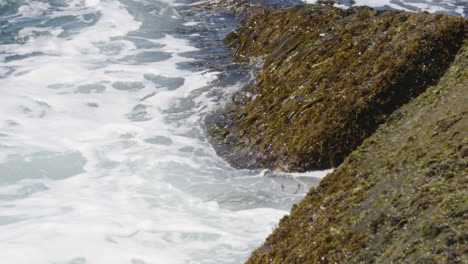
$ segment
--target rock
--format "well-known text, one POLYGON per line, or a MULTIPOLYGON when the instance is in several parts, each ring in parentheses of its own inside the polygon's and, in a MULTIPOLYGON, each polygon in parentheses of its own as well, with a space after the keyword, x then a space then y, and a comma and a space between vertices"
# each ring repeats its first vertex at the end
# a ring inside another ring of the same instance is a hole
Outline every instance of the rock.
POLYGON ((468 39, 448 70, 436 85, 428 88, 419 96, 401 108, 395 118, 380 126, 373 135, 347 157, 342 165, 324 178, 318 187, 311 190, 300 204, 294 206, 290 215, 283 218, 278 227, 262 246, 253 253, 247 263, 455 263, 466 263, 468 221, 465 216, 468 211, 467 179, 468 171, 468 92, 468 39))
MULTIPOLYGON (((238 94, 247 94, 252 96, 235 96, 229 107, 214 114, 207 119, 207 129, 215 150, 236 168, 265 168, 289 171, 303 171, 336 167, 383 123, 391 119, 391 113, 436 83, 444 73, 462 44, 466 34, 467 20, 459 17, 391 11, 378 11, 368 8, 353 8, 345 10, 324 5, 312 6, 307 5, 286 9, 259 8, 244 20, 242 27, 226 37, 226 43, 233 47, 237 62, 248 62, 252 60, 263 65, 257 73, 257 83, 246 88, 238 94)), ((450 125, 453 118, 439 124, 441 132, 450 125)))

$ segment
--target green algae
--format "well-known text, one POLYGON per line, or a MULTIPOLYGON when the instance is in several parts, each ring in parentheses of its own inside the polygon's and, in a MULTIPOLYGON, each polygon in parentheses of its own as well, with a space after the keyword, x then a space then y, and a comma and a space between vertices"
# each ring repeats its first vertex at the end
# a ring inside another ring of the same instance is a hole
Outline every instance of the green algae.
POLYGON ((468 104, 468 41, 460 51, 455 60, 436 86, 430 87, 422 94, 390 115, 388 121, 346 158, 343 164, 324 178, 318 187, 311 190, 300 204, 294 206, 290 215, 283 218, 277 228, 267 239, 264 245, 253 253, 247 263, 444 263, 468 263, 468 104))
POLYGON ((461 45, 466 33, 467 19, 449 16, 373 10, 369 8, 339 9, 324 5, 315 6, 300 6, 286 10, 258 8, 247 17, 240 29, 228 35, 225 40, 226 44, 233 47, 237 62, 251 62, 252 58, 263 65, 258 73, 258 83, 245 89, 255 96, 234 102, 224 113, 216 113, 217 120, 209 122, 207 127, 216 151, 237 168, 256 168, 261 167, 291 171, 300 171, 337 167, 349 153, 355 149, 383 123, 387 121, 393 111, 421 93, 429 86, 435 84, 446 69, 461 45), (221 133, 227 129, 231 133, 221 133))

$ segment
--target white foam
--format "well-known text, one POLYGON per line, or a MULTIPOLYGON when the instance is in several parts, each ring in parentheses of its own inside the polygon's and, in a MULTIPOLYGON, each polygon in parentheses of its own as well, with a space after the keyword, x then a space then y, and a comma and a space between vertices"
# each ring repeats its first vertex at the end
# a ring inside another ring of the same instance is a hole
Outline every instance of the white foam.
POLYGON ((36 17, 41 15, 51 6, 47 3, 36 1, 28 1, 26 5, 21 6, 18 11, 18 14, 24 17, 36 17))
POLYGON ((198 25, 202 22, 195 21, 190 21, 183 24, 185 26, 191 26, 189 27, 198 25))
POLYGON ((85 0, 85 3, 87 6, 94 7, 100 4, 100 0, 85 0))
MULTIPOLYGON (((461 16, 466 16, 466 12, 467 4, 456 0, 434 1, 430 0, 416 1, 409 1, 401 0, 403 1, 383 0, 355 0, 353 6, 367 6, 375 8, 391 8, 397 10, 418 12, 441 13, 447 13, 452 14, 454 13, 461 16)), ((318 2, 318 0, 304 0, 305 3, 314 4, 318 2)), ((337 4, 336 7, 342 8, 346 8, 350 7, 341 4, 337 4)))
POLYGON ((390 0, 380 0, 376 1, 370 0, 357 0, 354 5, 357 6, 367 6, 376 8, 383 7, 387 6, 398 10, 407 11, 411 11, 403 6, 395 4, 390 0))
POLYGON ((207 86, 217 78, 217 72, 197 72, 179 69, 178 64, 192 61, 182 53, 198 51, 189 41, 167 34, 144 37, 136 36, 145 21, 138 21, 126 9, 155 7, 149 18, 157 29, 159 19, 174 19, 175 29, 184 23, 175 10, 163 3, 158 10, 156 1, 137 1, 143 7, 127 2, 125 6, 111 0, 93 1, 67 1, 68 6, 56 9, 27 2, 38 12, 27 14, 23 12, 21 19, 13 19, 10 23, 19 23, 29 15, 60 19, 71 16, 82 22, 89 16, 99 16, 97 23, 71 30, 58 24, 45 27, 38 25, 28 26, 18 32, 19 44, 0 45, 0 75, 4 76, 0 81, 0 124, 1 144, 10 146, 1 150, 0 163, 10 176, 8 170, 26 164, 22 176, 0 186, 0 259, 9 263, 129 263, 240 263, 260 244, 293 202, 300 199, 299 195, 275 190, 289 179, 260 177, 255 172, 234 170, 216 155, 204 136, 202 124, 204 115, 217 105, 207 86), (147 74, 169 78, 184 78, 184 83, 174 90, 146 79, 147 74), (150 144, 147 139, 158 137, 164 144, 150 144), (62 164, 53 168, 44 165, 44 159, 49 164, 57 160, 62 164), (145 42, 144 48, 137 48, 139 40, 145 42), (18 55, 26 56, 21 59, 10 59, 18 55), (36 169, 44 173, 27 172, 36 169))
POLYGON ((301 173, 288 173, 292 176, 297 177, 309 177, 321 179, 328 175, 329 173, 333 172, 334 169, 327 169, 329 170, 317 171, 312 171, 301 173))

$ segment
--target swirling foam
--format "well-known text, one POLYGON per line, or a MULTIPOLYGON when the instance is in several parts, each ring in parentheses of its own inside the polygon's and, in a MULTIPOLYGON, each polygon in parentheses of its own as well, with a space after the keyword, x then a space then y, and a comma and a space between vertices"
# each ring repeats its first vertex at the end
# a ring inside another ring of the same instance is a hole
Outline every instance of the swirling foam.
POLYGON ((204 21, 193 22, 190 17, 185 18, 167 3, 141 0, 85 0, 57 1, 21 1, 16 13, 5 18, 10 33, 8 40, 0 48, 0 173, 5 176, 0 184, 0 260, 10 263, 150 263, 240 263, 260 244, 292 203, 300 198, 316 178, 234 170, 216 156, 203 133, 202 121, 204 114, 217 104, 211 93, 227 88, 212 86, 218 73, 181 69, 180 65, 193 61, 187 54, 198 50, 189 42, 170 33, 172 28, 203 26, 204 21))

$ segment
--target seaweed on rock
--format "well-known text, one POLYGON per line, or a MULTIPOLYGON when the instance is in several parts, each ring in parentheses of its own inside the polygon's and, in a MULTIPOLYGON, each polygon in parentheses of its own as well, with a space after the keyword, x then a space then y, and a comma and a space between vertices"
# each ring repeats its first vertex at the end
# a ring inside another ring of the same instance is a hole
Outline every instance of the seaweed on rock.
POLYGON ((300 6, 288 9, 258 9, 245 19, 241 28, 226 37, 225 42, 234 49, 236 60, 242 62, 256 58, 264 63, 257 75, 258 82, 241 92, 254 96, 236 96, 229 108, 208 118, 207 127, 216 151, 237 168, 256 168, 260 167, 292 171, 302 171, 335 167, 377 129, 378 125, 386 122, 393 111, 426 90, 428 86, 435 84, 446 70, 466 36, 466 19, 451 16, 389 11, 378 11, 368 8, 353 8, 345 10, 322 5, 312 6, 300 6))
POLYGON ((437 85, 429 88, 414 100, 394 112, 387 123, 379 127, 377 131, 345 159, 344 163, 324 178, 318 187, 311 190, 301 203, 293 207, 290 216, 285 216, 263 245, 253 253, 247 263, 443 263, 449 264, 468 263, 468 193, 468 105, 468 41, 463 47, 450 68, 437 85))

